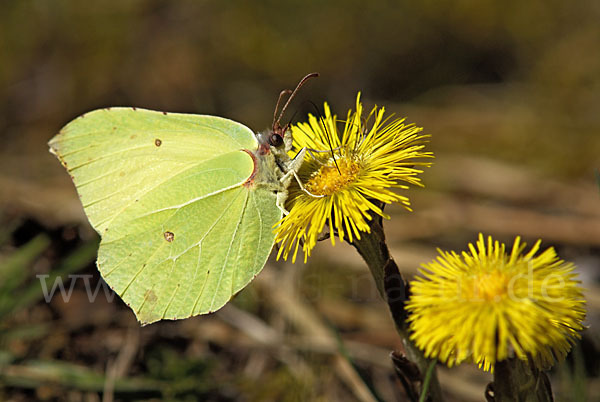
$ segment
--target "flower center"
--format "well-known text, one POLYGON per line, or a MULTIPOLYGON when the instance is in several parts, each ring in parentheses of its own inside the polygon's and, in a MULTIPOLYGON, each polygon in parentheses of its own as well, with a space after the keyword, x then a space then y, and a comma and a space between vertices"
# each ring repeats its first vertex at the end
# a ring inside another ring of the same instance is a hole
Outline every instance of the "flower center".
POLYGON ((463 289, 463 297, 465 297, 469 300, 482 300, 490 302, 498 302, 507 295, 508 285, 509 279, 501 270, 495 270, 487 273, 483 273, 472 278, 463 289))
POLYGON ((305 186, 308 191, 316 195, 330 195, 343 189, 350 183, 354 182, 359 173, 360 167, 358 162, 343 158, 336 159, 337 166, 330 160, 330 164, 322 166, 319 170, 313 173, 305 186))

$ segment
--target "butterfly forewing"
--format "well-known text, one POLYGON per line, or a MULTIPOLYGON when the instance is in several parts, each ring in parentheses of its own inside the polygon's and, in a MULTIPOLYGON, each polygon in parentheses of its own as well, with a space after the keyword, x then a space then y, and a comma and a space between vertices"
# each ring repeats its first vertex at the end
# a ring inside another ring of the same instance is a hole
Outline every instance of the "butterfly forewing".
POLYGON ((120 211, 159 184, 168 181, 174 176, 187 169, 221 154, 242 149, 255 149, 257 144, 254 134, 247 127, 227 119, 211 116, 175 114, 128 108, 114 108, 93 111, 76 119, 63 128, 50 142, 51 149, 71 174, 90 222, 97 231, 101 232, 120 211))

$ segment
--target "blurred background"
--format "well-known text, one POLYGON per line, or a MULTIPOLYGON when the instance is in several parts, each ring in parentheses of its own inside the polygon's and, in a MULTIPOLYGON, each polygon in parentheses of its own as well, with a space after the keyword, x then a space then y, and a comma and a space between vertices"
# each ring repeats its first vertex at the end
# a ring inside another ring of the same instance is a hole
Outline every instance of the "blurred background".
MULTIPOLYGON (((511 244, 517 234, 531 244, 540 237, 564 259, 575 262, 588 299, 588 329, 567 361, 551 370, 553 388, 559 401, 599 401, 600 211, 600 7, 599 1, 430 1, 412 2, 335 0, 327 2, 285 1, 104 1, 2 1, 0 5, 0 399, 14 401, 43 400, 93 401, 130 400, 361 401, 406 400, 389 358, 390 351, 403 349, 386 307, 379 298, 366 265, 348 244, 319 243, 307 264, 271 261, 255 281, 219 313, 175 322, 163 322, 140 328, 131 310, 104 288, 94 264, 98 239, 86 220, 69 177, 45 145, 66 122, 94 108, 127 105, 169 111, 219 115, 238 121, 258 131, 269 127, 277 95, 311 71, 322 75, 305 86, 287 114, 301 120, 314 110, 307 100, 321 106, 325 100, 343 117, 360 90, 367 109, 376 104, 423 127, 432 137, 428 148, 436 154, 435 164, 422 175, 426 187, 409 190, 414 213, 392 205, 385 228, 393 256, 408 278, 436 255, 436 247, 461 251, 482 232, 511 244)), ((451 370, 440 368, 440 379, 449 401, 484 401, 484 387, 492 378, 469 364, 451 370)))

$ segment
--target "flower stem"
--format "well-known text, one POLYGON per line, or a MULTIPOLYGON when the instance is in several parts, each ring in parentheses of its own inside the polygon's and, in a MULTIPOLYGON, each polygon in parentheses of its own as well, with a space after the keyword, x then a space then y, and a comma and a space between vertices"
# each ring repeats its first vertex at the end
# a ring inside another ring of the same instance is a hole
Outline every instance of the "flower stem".
MULTIPOLYGON (((387 303, 396 327, 397 331, 402 338, 407 358, 418 367, 420 374, 419 382, 423 384, 425 375, 432 364, 408 337, 406 320, 407 316, 404 306, 408 298, 408 285, 401 275, 395 262, 390 255, 385 239, 381 218, 371 220, 371 232, 363 234, 360 239, 355 239, 352 243, 368 265, 380 295, 387 303)), ((431 374, 428 392, 432 402, 444 401, 435 369, 431 374)), ((406 373, 405 378, 412 378, 411 373, 406 373)))
POLYGON ((524 402, 553 402, 553 397, 550 382, 548 378, 544 372, 536 368, 534 364, 515 358, 511 358, 496 363, 494 369, 494 382, 487 387, 486 394, 486 398, 495 402, 511 402, 515 401, 524 402))
POLYGON ((427 393, 431 380, 432 377, 435 370, 435 366, 437 362, 437 360, 433 359, 430 363, 426 373, 422 388, 421 395, 419 399, 419 402, 425 402, 426 400, 427 393))

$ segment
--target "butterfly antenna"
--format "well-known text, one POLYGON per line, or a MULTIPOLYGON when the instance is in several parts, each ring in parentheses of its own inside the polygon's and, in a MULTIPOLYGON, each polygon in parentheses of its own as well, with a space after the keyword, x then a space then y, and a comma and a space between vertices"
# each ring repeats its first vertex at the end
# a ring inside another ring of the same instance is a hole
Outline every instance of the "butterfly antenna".
POLYGON ((278 112, 281 101, 284 96, 292 93, 292 91, 288 89, 281 91, 277 101, 273 116, 273 122, 272 126, 274 129, 277 116, 277 112, 278 112))
POLYGON ((308 101, 314 108, 325 131, 325 136, 330 149, 334 164, 340 175, 342 175, 336 160, 335 155, 333 148, 332 143, 330 136, 330 134, 327 129, 324 118, 317 107, 312 101, 308 101))
MULTIPOLYGON (((297 92, 304 84, 308 79, 318 77, 320 73, 311 73, 307 75, 303 78, 301 80, 298 84, 295 89, 288 98, 281 111, 277 119, 273 123, 273 129, 280 127, 280 121, 287 108, 291 101, 295 96, 297 92)), ((280 100, 283 95, 284 91, 283 90, 281 95, 280 93, 280 100)), ((279 105, 279 100, 278 103, 279 105)))

